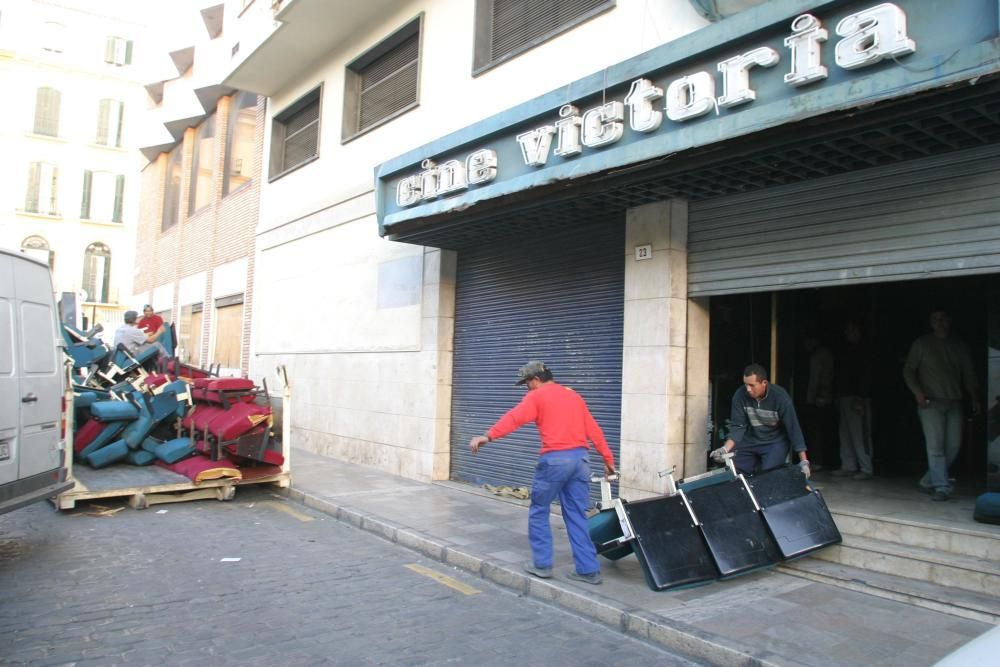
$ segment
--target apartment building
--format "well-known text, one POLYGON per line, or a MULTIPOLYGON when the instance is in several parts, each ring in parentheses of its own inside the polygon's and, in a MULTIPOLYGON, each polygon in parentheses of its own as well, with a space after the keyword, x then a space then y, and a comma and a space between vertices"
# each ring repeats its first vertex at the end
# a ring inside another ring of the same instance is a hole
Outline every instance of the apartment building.
POLYGON ((140 74, 151 55, 151 42, 142 18, 125 3, 94 3, 71 0, 6 0, 0 4, 0 76, 4 83, 3 121, 0 125, 0 172, 7 186, 0 190, 0 246, 26 251, 49 262, 67 321, 117 326, 124 301, 130 296, 136 220, 138 216, 141 158, 136 151, 135 121, 147 103, 140 74))
POLYGON ((196 28, 189 42, 175 47, 169 53, 176 71, 166 78, 146 82, 153 104, 144 116, 140 148, 148 163, 142 173, 142 195, 137 236, 133 302, 150 304, 161 317, 174 324, 180 361, 214 370, 223 375, 247 375, 254 285, 254 248, 262 173, 264 101, 260 96, 223 85, 217 71, 221 50, 226 48, 222 5, 208 5, 190 16, 196 28))
MULTIPOLYGON (((996 198, 987 194, 997 165, 996 7, 987 1, 967 0, 953 13, 919 3, 805 2, 732 3, 728 19, 714 10, 728 3, 612 1, 522 3, 506 0, 348 3, 290 0, 230 3, 226 84, 269 97, 264 139, 268 154, 257 235, 257 273, 251 371, 262 376, 280 362, 296 373, 298 446, 416 478, 523 484, 531 477, 532 432, 509 438, 473 458, 465 444, 520 398, 509 378, 529 358, 543 358, 591 403, 619 458, 627 497, 663 491, 659 470, 704 471, 707 451, 724 435, 730 400, 747 362, 762 362, 800 400, 807 380, 802 339, 819 329, 834 346, 847 318, 861 322, 876 350, 872 362, 882 390, 873 425, 877 459, 915 475, 926 463, 915 418, 899 377, 901 351, 924 330, 930 300, 951 303, 975 349, 983 385, 996 374, 989 356, 997 326, 986 304, 996 302, 998 264, 996 198)), ((970 439, 963 471, 983 482, 988 478, 986 423, 970 439)), ((823 463, 837 465, 836 446, 829 446, 823 463)))

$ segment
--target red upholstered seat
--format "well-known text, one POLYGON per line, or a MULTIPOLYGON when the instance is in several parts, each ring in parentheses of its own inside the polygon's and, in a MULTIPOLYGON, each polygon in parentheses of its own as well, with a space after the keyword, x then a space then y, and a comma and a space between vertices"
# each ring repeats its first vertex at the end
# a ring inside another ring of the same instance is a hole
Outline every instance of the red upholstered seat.
POLYGON ((73 443, 75 452, 79 453, 97 437, 107 424, 92 418, 87 420, 76 432, 73 443))
POLYGON ((182 427, 189 430, 205 431, 208 427, 209 423, 225 410, 221 407, 204 404, 197 404, 182 420, 182 427))
POLYGON ((228 408, 217 408, 217 413, 209 420, 207 425, 209 433, 219 440, 231 440, 243 434, 248 432, 260 423, 268 421, 272 413, 271 407, 247 403, 239 403, 228 408))
POLYGON ((225 446, 225 450, 230 459, 238 462, 241 460, 250 460, 276 466, 281 466, 284 462, 284 457, 280 452, 270 449, 265 449, 262 453, 259 459, 252 459, 249 457, 240 456, 237 451, 237 445, 232 444, 225 446))
POLYGON ((228 403, 233 404, 239 402, 250 403, 254 401, 254 394, 255 386, 253 381, 247 378, 199 378, 194 381, 193 398, 198 401, 220 404, 228 403))

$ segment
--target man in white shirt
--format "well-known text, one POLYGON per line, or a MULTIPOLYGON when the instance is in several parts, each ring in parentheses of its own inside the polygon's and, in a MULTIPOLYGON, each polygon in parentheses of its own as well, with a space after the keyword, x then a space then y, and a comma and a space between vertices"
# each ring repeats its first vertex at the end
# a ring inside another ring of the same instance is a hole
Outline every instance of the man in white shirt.
POLYGON ((151 334, 148 334, 137 328, 136 323, 139 313, 129 310, 124 315, 124 324, 116 330, 114 338, 114 346, 116 350, 119 344, 124 344, 125 348, 130 354, 135 355, 151 347, 157 347, 161 355, 166 355, 165 350, 159 343, 154 341, 151 334))

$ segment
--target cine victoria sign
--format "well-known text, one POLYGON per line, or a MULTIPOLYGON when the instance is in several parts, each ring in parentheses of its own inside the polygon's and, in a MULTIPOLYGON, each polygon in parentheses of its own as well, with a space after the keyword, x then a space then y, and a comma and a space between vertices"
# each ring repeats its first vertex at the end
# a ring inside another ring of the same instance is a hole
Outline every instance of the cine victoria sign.
MULTIPOLYGON (((982 0, 957 0, 949 13, 941 11, 944 4, 900 1, 832 11, 832 19, 812 12, 799 14, 784 22, 784 34, 765 31, 759 44, 741 44, 739 39, 722 42, 709 52, 735 51, 709 61, 676 53, 685 45, 665 45, 664 55, 686 62, 682 68, 653 64, 648 74, 631 77, 589 92, 580 84, 581 97, 543 109, 558 92, 523 105, 524 122, 506 126, 490 121, 473 126, 422 149, 428 151, 413 165, 414 152, 383 165, 377 169, 379 218, 383 233, 393 223, 417 217, 448 211, 452 200, 465 199, 462 205, 531 187, 545 180, 568 178, 666 154, 831 110, 888 96, 887 90, 924 87, 936 77, 948 74, 948 63, 966 72, 965 59, 982 68, 981 55, 963 53, 964 45, 997 35, 996 5, 982 0), (978 8, 993 15, 977 26, 959 21, 948 38, 941 38, 951 15, 978 8), (911 66, 925 42, 932 53, 933 67, 911 66), (913 11, 919 14, 920 33, 912 31, 913 11)), ((637 57, 619 67, 624 73, 646 63, 651 57, 637 57)), ((723 22, 698 32, 715 29, 722 37, 723 22)))

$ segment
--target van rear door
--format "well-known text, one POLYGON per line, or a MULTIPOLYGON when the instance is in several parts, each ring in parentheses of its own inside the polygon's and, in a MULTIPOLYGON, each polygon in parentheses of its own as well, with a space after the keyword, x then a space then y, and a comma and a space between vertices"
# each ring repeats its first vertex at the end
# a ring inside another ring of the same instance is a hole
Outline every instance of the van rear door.
POLYGON ((63 371, 61 363, 61 350, 57 343, 56 323, 58 319, 54 310, 54 299, 48 267, 32 262, 17 262, 14 266, 14 279, 19 326, 18 343, 20 367, 20 426, 22 442, 19 465, 19 477, 23 479, 60 467, 62 456, 60 438, 61 404, 63 397, 63 371))
POLYGON ((20 417, 20 403, 19 382, 14 363, 16 354, 14 314, 15 305, 14 288, 13 263, 8 255, 0 254, 0 486, 5 486, 18 480, 17 439, 18 425, 20 417))
POLYGON ((45 264, 15 253, 0 252, 0 513, 58 494, 73 486, 73 482, 66 482, 62 433, 64 380, 62 362, 61 337, 57 337, 57 321, 49 269, 45 264))

